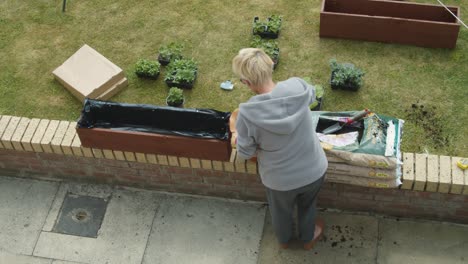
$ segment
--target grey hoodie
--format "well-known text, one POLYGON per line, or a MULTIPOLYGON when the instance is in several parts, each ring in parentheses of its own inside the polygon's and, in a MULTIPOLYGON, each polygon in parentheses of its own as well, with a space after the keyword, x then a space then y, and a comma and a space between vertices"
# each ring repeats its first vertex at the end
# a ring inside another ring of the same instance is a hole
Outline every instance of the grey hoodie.
POLYGON ((253 96, 247 103, 241 103, 236 126, 238 135, 237 144, 238 155, 246 160, 257 154, 260 175, 264 185, 272 190, 287 191, 302 187, 319 179, 327 170, 328 162, 314 129, 309 104, 315 100, 315 89, 300 78, 291 78, 285 81, 279 82, 270 93, 253 96))

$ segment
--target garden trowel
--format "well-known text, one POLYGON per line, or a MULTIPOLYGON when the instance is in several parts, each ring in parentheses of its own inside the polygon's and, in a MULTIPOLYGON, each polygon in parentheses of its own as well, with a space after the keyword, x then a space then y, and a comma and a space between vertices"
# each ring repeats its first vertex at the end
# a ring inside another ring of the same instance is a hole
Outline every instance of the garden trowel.
POLYGON ((330 134, 335 132, 341 130, 344 126, 349 125, 354 122, 357 121, 361 120, 364 117, 369 113, 369 110, 367 109, 363 109, 365 110, 360 111, 350 118, 346 118, 346 121, 343 123, 338 122, 335 124, 327 128, 322 131, 322 134, 330 134))

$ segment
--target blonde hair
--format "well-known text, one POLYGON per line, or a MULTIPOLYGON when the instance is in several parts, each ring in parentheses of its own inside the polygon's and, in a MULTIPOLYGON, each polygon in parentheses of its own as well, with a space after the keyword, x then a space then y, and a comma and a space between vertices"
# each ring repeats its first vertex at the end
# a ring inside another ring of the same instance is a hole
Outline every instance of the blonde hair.
POLYGON ((242 79, 249 81, 252 85, 261 85, 267 82, 272 79, 273 66, 273 62, 271 58, 262 50, 257 48, 244 48, 239 51, 238 55, 235 56, 232 62, 232 66, 233 72, 237 75, 242 79))

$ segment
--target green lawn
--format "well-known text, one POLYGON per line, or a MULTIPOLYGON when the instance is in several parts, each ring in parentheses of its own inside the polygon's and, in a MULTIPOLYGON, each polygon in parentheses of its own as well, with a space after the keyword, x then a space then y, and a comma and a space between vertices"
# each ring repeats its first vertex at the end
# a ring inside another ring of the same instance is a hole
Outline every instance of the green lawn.
MULTIPOLYGON (((281 51, 279 64, 274 76, 277 81, 293 76, 308 76, 316 83, 326 87, 324 110, 336 111, 369 108, 375 112, 407 120, 404 133, 402 150, 450 155, 468 156, 468 30, 461 27, 457 46, 455 50, 432 49, 409 46, 318 38, 320 0, 268 1, 163 0, 159 1, 104 0, 84 1, 69 0, 66 13, 61 12, 62 0, 48 1, 44 0, 32 1, 1 0, 0 7, 0 114, 55 119, 77 120, 81 109, 81 104, 53 78, 51 72, 85 43, 94 48, 124 70, 129 80, 129 86, 111 101, 164 105, 168 88, 163 82, 164 73, 157 81, 139 80, 133 72, 135 62, 140 58, 155 58, 160 45, 174 41, 184 43, 186 56, 195 58, 199 63, 199 75, 193 90, 187 91, 185 107, 211 108, 224 111, 231 111, 251 96, 250 92, 235 79, 231 71, 231 60, 240 48, 247 47, 251 39, 251 24, 254 16, 266 17, 271 14, 282 14, 283 26, 279 41, 281 51), (352 62, 366 71, 364 87, 358 92, 332 91, 328 84, 330 70, 327 62, 334 57, 340 62, 352 62), (234 91, 219 90, 219 83, 228 79, 236 80, 234 91), (423 105, 428 114, 414 108, 412 104, 423 105)), ((446 4, 460 6, 462 17, 468 23, 468 0, 446 0, 446 4)), ((437 3, 425 0, 420 2, 437 3)))

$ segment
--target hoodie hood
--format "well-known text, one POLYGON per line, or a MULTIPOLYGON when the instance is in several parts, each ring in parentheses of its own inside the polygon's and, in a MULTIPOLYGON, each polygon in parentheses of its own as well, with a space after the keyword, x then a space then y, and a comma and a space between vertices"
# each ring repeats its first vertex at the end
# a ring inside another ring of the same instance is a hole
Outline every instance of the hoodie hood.
POLYGON ((276 134, 286 135, 291 134, 304 119, 304 115, 310 115, 309 105, 315 97, 315 92, 312 86, 307 84, 305 81, 299 78, 291 78, 285 81, 279 82, 270 93, 253 96, 250 100, 245 103, 241 103, 239 112, 243 117, 259 127, 276 134))

